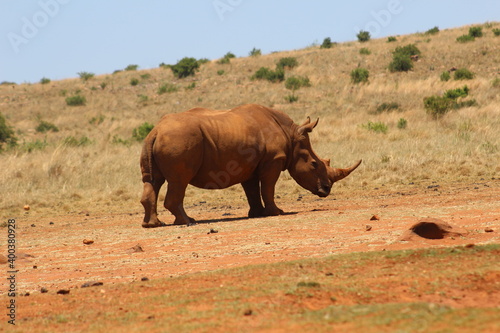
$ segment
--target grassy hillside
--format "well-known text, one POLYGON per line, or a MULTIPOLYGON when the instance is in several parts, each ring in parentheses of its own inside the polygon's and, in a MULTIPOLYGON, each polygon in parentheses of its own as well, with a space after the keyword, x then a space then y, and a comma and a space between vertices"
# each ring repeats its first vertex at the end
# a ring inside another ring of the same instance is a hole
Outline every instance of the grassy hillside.
MULTIPOLYGON (((345 166, 360 158, 365 161, 355 174, 336 185, 333 194, 382 186, 396 186, 413 182, 417 183, 470 181, 500 176, 500 38, 491 31, 500 28, 500 23, 482 24, 484 36, 467 43, 457 43, 456 38, 469 32, 469 27, 441 31, 434 35, 420 33, 397 37, 397 41, 388 43, 386 38, 361 43, 353 42, 338 44, 327 50, 316 46, 301 50, 251 57, 231 59, 229 65, 213 61, 203 64, 195 76, 177 80, 168 68, 121 72, 94 77, 86 81, 76 78, 42 84, 0 85, 0 112, 16 132, 18 146, 0 153, 2 194, 0 204, 3 218, 20 215, 25 204, 31 205, 30 214, 61 214, 85 210, 142 211, 139 201, 142 189, 139 167, 140 142, 132 139, 132 130, 145 122, 156 123, 163 114, 180 112, 196 106, 223 109, 246 103, 257 103, 283 110, 299 124, 308 116, 320 118, 320 122, 312 137, 314 149, 324 158, 331 158, 334 166, 345 166), (310 78, 311 86, 297 90, 298 102, 290 103, 284 99, 292 93, 283 84, 249 79, 262 66, 272 68, 282 57, 296 57, 298 67, 286 70, 286 77, 302 76, 310 78), (465 85, 470 89, 468 100, 475 99, 476 105, 453 110, 438 119, 426 114, 423 99, 465 85), (412 71, 391 73, 388 69, 394 48, 415 44, 422 53, 412 71), (442 81, 439 75, 452 68, 466 68, 475 74, 472 80, 456 80, 442 81), (369 72, 368 84, 352 84, 350 72, 358 67, 366 68, 369 72), (75 95, 86 97, 85 106, 68 106, 65 99, 75 95), (36 129, 42 121, 55 125, 58 130, 42 133, 36 129), (159 93, 159 88, 165 84, 176 87, 174 92, 159 93), (397 109, 381 111, 380 104, 395 105, 397 109), (370 54, 359 54, 362 48, 368 49, 370 54), (138 85, 131 85, 131 79, 138 79, 138 85), (406 120, 406 128, 400 128, 406 120)), ((230 190, 213 192, 189 188, 187 204, 207 199, 214 204, 221 201, 245 205, 243 190, 236 187, 230 190)), ((306 192, 284 174, 277 191, 282 199, 306 192)))

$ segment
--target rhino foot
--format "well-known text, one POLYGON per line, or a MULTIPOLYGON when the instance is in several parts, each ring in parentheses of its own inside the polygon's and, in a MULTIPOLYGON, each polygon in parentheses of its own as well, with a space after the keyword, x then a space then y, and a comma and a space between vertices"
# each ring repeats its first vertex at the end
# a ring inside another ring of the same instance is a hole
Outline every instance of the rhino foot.
POLYGON ((153 228, 162 227, 166 226, 166 224, 158 220, 155 222, 143 222, 142 225, 143 228, 153 228))
POLYGON ((176 225, 185 225, 189 226, 194 225, 196 224, 195 219, 188 217, 188 220, 184 219, 182 219, 176 218, 173 224, 176 225))

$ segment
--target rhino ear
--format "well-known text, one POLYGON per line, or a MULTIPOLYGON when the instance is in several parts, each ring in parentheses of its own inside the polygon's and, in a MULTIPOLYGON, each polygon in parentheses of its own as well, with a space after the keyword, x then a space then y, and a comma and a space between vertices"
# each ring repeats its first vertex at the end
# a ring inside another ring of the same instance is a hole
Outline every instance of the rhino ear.
POLYGON ((308 117, 307 121, 302 125, 297 130, 300 135, 302 135, 305 133, 311 132, 317 125, 319 121, 319 117, 315 122, 311 123, 310 120, 310 118, 308 117))

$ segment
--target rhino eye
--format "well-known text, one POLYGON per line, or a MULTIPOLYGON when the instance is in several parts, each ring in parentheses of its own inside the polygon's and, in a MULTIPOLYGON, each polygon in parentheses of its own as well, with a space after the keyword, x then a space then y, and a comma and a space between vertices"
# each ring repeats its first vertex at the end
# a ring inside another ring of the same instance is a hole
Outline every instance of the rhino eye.
POLYGON ((318 163, 316 161, 312 161, 311 164, 314 169, 317 169, 318 167, 318 163))

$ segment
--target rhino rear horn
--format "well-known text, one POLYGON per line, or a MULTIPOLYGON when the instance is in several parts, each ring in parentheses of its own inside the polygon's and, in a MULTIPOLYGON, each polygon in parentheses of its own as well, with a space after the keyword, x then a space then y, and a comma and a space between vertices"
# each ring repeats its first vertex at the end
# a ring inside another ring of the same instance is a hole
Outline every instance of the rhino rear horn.
POLYGON ((309 132, 311 132, 317 125, 319 121, 319 117, 315 122, 311 123, 310 118, 311 117, 307 117, 307 119, 298 129, 298 133, 302 135, 303 134, 309 132))
POLYGON ((345 169, 330 168, 329 166, 328 171, 328 177, 332 183, 332 184, 346 177, 353 171, 361 164, 362 160, 359 160, 359 161, 350 167, 345 169))

